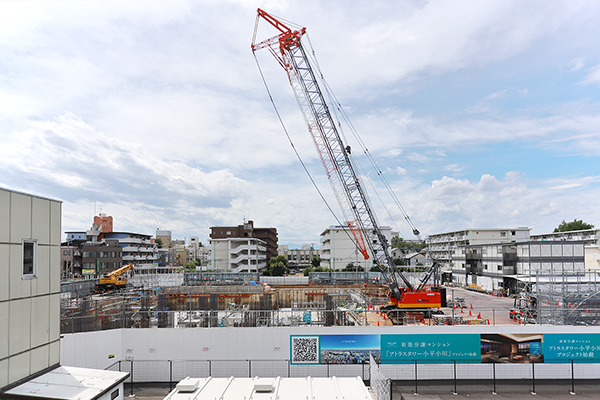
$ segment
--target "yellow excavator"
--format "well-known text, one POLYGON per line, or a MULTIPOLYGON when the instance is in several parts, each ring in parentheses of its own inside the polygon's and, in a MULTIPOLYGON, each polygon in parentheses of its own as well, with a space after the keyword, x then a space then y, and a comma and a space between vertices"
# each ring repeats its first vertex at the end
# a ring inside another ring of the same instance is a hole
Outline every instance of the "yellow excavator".
POLYGON ((127 283, 127 276, 123 275, 128 271, 134 269, 134 264, 131 263, 127 265, 116 270, 110 272, 104 275, 100 280, 95 289, 95 293, 105 293, 110 292, 116 289, 125 288, 127 283))

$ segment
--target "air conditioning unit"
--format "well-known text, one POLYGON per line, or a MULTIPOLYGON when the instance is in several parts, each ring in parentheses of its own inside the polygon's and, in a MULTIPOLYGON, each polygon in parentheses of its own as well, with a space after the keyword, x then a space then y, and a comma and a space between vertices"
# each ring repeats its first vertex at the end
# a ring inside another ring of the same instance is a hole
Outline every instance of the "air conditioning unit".
POLYGON ((199 385, 199 379, 195 378, 186 377, 186 378, 179 382, 176 386, 176 388, 179 392, 184 393, 194 392, 198 387, 199 385))

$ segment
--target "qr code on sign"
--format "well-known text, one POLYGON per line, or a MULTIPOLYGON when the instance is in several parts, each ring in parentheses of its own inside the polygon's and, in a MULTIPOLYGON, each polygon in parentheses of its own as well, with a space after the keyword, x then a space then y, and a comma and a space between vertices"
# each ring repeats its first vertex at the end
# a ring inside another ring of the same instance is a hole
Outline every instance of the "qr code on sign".
POLYGON ((312 337, 306 336, 300 337, 292 337, 291 350, 292 353, 291 358, 292 363, 309 363, 319 364, 319 337, 317 336, 312 337))

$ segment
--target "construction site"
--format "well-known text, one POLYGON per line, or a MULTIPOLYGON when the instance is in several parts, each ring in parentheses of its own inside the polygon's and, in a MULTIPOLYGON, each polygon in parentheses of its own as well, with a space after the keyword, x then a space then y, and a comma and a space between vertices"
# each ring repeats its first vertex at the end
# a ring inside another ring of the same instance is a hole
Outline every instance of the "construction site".
MULTIPOLYGON (((160 328, 300 326, 475 325, 517 325, 521 324, 564 325, 598 325, 600 308, 599 276, 595 273, 577 277, 540 276, 522 284, 522 290, 514 296, 504 297, 497 293, 487 293, 449 286, 444 288, 446 299, 445 305, 428 309, 390 309, 389 288, 377 282, 376 273, 363 273, 352 278, 359 280, 351 283, 347 273, 330 273, 328 279, 316 275, 304 284, 293 283, 296 277, 279 278, 280 284, 259 283, 261 276, 238 274, 237 279, 214 281, 209 285, 188 285, 164 287, 136 287, 132 285, 106 293, 94 293, 93 281, 88 282, 88 287, 72 293, 63 293, 61 304, 61 334, 123 328, 160 328), (333 274, 335 283, 330 283, 333 274)), ((198 274, 190 274, 189 281, 198 283, 198 274)))

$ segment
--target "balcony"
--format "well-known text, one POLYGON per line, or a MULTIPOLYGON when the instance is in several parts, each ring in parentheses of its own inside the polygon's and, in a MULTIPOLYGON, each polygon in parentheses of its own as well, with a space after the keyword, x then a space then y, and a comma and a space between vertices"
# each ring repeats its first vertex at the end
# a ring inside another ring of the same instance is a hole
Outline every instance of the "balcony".
POLYGON ((142 239, 136 238, 121 238, 117 240, 119 240, 119 243, 126 243, 124 244, 131 243, 140 244, 142 243, 142 239))
POLYGON ((257 246, 253 245, 249 245, 245 244, 244 245, 232 246, 230 249, 230 253, 233 254, 238 254, 243 251, 249 252, 247 251, 251 250, 255 250, 257 246))

